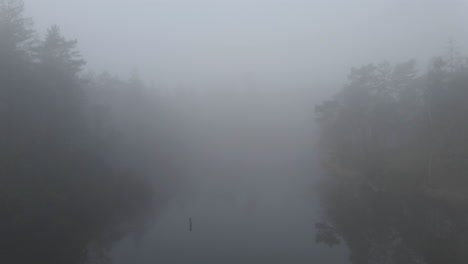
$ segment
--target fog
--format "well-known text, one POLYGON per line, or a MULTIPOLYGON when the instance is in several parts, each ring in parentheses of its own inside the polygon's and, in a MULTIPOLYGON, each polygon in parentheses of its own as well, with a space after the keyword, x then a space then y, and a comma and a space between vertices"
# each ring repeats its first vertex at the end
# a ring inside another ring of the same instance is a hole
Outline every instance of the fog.
POLYGON ((276 85, 281 87, 302 86, 317 90, 327 83, 342 83, 350 67, 371 62, 418 59, 423 63, 432 56, 446 52, 449 38, 453 38, 460 47, 466 47, 466 2, 460 1, 418 0, 414 1, 396 0, 367 0, 345 1, 336 0, 290 1, 272 0, 240 1, 192 0, 159 1, 141 0, 132 1, 86 0, 78 2, 50 0, 36 1, 28 0, 28 13, 33 15, 38 28, 42 31, 52 24, 59 24, 68 37, 79 38, 81 51, 88 62, 88 67, 101 71, 105 70, 124 76, 136 68, 148 80, 166 87, 188 86, 198 88, 224 86, 237 81, 248 73, 266 85, 276 85))
MULTIPOLYGON (((466 63, 462 58, 468 51, 468 1, 456 0, 309 0, 80 0, 25 0, 25 16, 34 18, 34 29, 46 48, 51 25, 58 24, 65 39, 78 39, 77 47, 86 63, 70 70, 72 77, 57 87, 78 85, 86 95, 85 104, 72 94, 69 104, 78 100, 85 110, 83 130, 75 128, 61 120, 74 119, 78 112, 62 107, 44 113, 67 112, 53 119, 68 129, 51 125, 42 131, 61 131, 67 143, 77 133, 85 153, 93 153, 113 170, 109 173, 94 161, 92 172, 85 170, 74 173, 74 167, 91 167, 81 160, 85 154, 58 157, 67 148, 57 147, 49 162, 81 161, 58 173, 72 185, 83 175, 110 175, 101 182, 92 177, 82 186, 69 188, 78 198, 69 203, 86 212, 88 222, 70 223, 61 234, 70 238, 71 247, 81 257, 69 258, 39 257, 45 249, 36 249, 24 259, 13 253, 5 259, 21 264, 30 259, 46 260, 50 263, 83 263, 87 258, 110 259, 116 264, 143 263, 354 263, 463 263, 455 249, 466 242, 449 246, 445 257, 430 255, 427 247, 413 237, 409 217, 394 225, 378 217, 399 215, 400 211, 374 211, 369 204, 378 203, 377 208, 395 208, 393 203, 414 205, 417 210, 443 202, 428 199, 426 207, 417 195, 419 175, 428 173, 432 184, 446 188, 435 193, 455 192, 447 186, 463 185, 466 181, 456 177, 448 185, 445 174, 466 176, 466 166, 442 162, 444 155, 464 157, 466 142, 462 135, 466 128, 449 124, 461 124, 467 110, 462 101, 466 93, 445 93, 447 98, 425 86, 424 81, 438 75, 435 57, 445 58, 444 71, 456 87, 466 87, 466 63), (377 87, 388 80, 389 96, 375 99, 372 91, 361 92, 360 87, 377 87), (128 170, 132 176, 113 185, 114 173, 128 170), (361 184, 380 190, 389 196, 370 196, 361 184), (379 181, 377 175, 393 175, 379 181), (447 137, 459 140, 449 144, 447 137), (362 243, 361 237, 372 237, 362 243), (96 244, 99 250, 88 250, 96 244)), ((5 62, 4 87, 51 87, 61 67, 78 64, 73 55, 62 64, 49 59, 46 51, 23 48, 33 54, 29 63, 40 70, 31 71, 5 62), (29 76, 23 84, 16 76, 29 76)), ((42 115, 11 111, 12 120, 50 120, 42 115)), ((43 226, 55 227, 55 214, 35 226, 33 230, 44 230, 43 226)), ((460 213, 458 201, 440 206, 460 213)), ((55 93, 41 102, 45 105, 62 99, 55 93)), ((26 251, 34 246, 21 247, 5 242, 9 249, 26 251)), ((450 225, 460 232, 467 227, 454 220, 450 225)), ((55 184, 55 178, 42 181, 46 189, 55 184)), ((32 211, 27 216, 31 223, 40 218, 32 211)), ((36 100, 18 101, 18 109, 36 100)), ((62 237, 49 239, 46 245, 55 245, 62 237)), ((28 233, 29 224, 24 224, 17 232, 28 233)), ((41 169, 39 154, 30 154, 41 169)), ((62 217, 66 212, 44 206, 62 217)), ((20 189, 21 182, 11 184, 13 192, 20 189)), ((18 200, 34 200, 34 196, 18 196, 18 200)), ((47 233, 37 231, 36 237, 47 237, 47 233)), ((443 238, 455 241, 451 232, 443 238)), ((1 54, 16 54, 13 48, 1 54)), ((8 140, 15 132, 1 136, 8 140)), ((43 142, 55 142, 52 137, 43 142)), ((22 137, 9 140, 20 142, 22 137)), ((56 187, 66 193, 69 189, 56 187)))
POLYGON ((198 98, 197 102, 190 101, 189 114, 183 118, 188 139, 187 162, 185 166, 191 185, 186 191, 190 193, 178 199, 156 222, 155 228, 139 242, 139 247, 133 248, 129 240, 115 249, 116 263, 152 263, 156 262, 187 263, 256 263, 260 262, 281 263, 293 260, 298 263, 344 260, 344 256, 336 256, 324 246, 316 246, 314 239, 314 224, 317 219, 313 182, 309 174, 319 173, 312 155, 313 146, 310 107, 305 106, 300 97, 263 96, 264 91, 249 94, 253 98, 247 98, 243 95, 231 94, 227 97, 217 97, 212 101, 204 97, 198 98), (190 233, 188 217, 192 217, 193 229, 190 233))

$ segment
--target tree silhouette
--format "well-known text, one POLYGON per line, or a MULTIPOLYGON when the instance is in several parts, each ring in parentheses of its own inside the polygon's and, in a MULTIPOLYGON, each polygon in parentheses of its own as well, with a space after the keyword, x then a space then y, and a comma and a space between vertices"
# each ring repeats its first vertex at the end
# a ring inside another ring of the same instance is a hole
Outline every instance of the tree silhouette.
POLYGON ((0 249, 0 263, 24 264, 35 262, 52 264, 73 263, 83 263, 94 258, 107 259, 106 253, 112 244, 127 235, 140 233, 159 211, 172 190, 172 181, 177 175, 162 164, 171 164, 172 160, 163 159, 154 152, 170 149, 169 140, 153 131, 170 129, 161 121, 162 115, 156 115, 158 107, 144 89, 133 89, 127 83, 114 81, 105 84, 103 98, 119 98, 120 104, 107 100, 100 101, 98 106, 89 96, 91 88, 96 85, 95 80, 86 80, 79 74, 85 64, 79 53, 76 40, 67 40, 60 32, 58 26, 51 26, 43 40, 38 40, 29 20, 23 16, 24 4, 19 0, 0 0, 0 196, 0 249), (134 141, 139 135, 145 135, 144 140, 152 145, 134 141), (129 123, 130 115, 139 115, 139 122, 129 123), (134 96, 129 98, 121 88, 131 90, 134 96), (112 115, 111 111, 116 109, 120 109, 119 115, 112 115), (107 126, 96 127, 96 121, 107 126), (133 98, 147 98, 137 102, 133 98), (131 124, 131 131, 123 130, 131 124))
POLYGON ((351 250, 351 262, 356 263, 426 263, 430 264, 451 263, 467 263, 468 255, 464 249, 467 245, 468 226, 465 220, 467 216, 468 166, 465 160, 468 154, 468 127, 464 118, 468 113, 467 101, 468 70, 466 66, 454 68, 447 66, 447 60, 437 58, 426 74, 416 75, 413 61, 392 67, 388 64, 369 65, 351 70, 349 84, 334 97, 316 108, 317 120, 321 130, 320 147, 326 175, 321 181, 321 196, 325 222, 317 225, 317 240, 334 246, 340 237, 346 242, 351 250))

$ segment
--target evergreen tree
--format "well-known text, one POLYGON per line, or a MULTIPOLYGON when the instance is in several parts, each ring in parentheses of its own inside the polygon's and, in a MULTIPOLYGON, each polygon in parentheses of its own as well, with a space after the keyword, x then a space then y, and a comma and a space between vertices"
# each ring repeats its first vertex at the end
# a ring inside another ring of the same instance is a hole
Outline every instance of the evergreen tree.
POLYGON ((40 63, 54 71, 61 71, 66 74, 74 75, 80 72, 85 63, 77 49, 77 40, 66 40, 62 35, 58 26, 54 25, 48 29, 47 33, 43 42, 35 49, 37 58, 40 63))
POLYGON ((35 262, 53 264, 82 263, 93 258, 106 259, 106 253, 112 244, 127 235, 138 232, 151 220, 165 200, 169 187, 166 175, 175 176, 162 166, 166 161, 153 154, 160 136, 152 133, 164 125, 151 113, 156 112, 154 101, 144 94, 144 89, 132 89, 133 84, 113 80, 104 82, 103 97, 109 101, 101 102, 106 111, 95 112, 94 103, 84 95, 93 84, 91 80, 85 81, 80 75, 84 62, 79 53, 76 40, 68 40, 61 35, 58 26, 51 26, 43 41, 36 42, 30 21, 23 16, 24 6, 21 0, 0 0, 0 196, 0 233, 1 263, 24 264, 35 262), (102 136, 103 129, 94 129, 94 120, 120 132, 121 137, 109 137, 112 133, 102 136), (157 142, 149 146, 133 140, 138 136, 137 131, 146 137, 147 142, 157 142), (117 104, 112 99, 118 99, 120 105, 125 105, 116 116, 110 112, 117 104), (128 117, 139 116, 138 122, 129 122, 128 117), (124 129, 127 124, 135 125, 130 129, 124 129), (103 145, 112 146, 106 152, 103 145), (136 103, 134 98, 145 98, 136 103), (151 128, 145 125, 151 119, 151 128))
POLYGON ((415 76, 414 63, 406 63, 393 67, 385 65, 378 66, 370 65, 352 70, 349 84, 331 100, 317 107, 318 123, 321 129, 320 144, 326 175, 322 180, 321 195, 325 221, 317 224, 317 241, 335 245, 341 237, 348 245, 351 251, 351 261, 358 264, 391 263, 420 263, 435 264, 468 262, 467 245, 468 226, 466 222, 468 202, 466 195, 468 191, 468 167, 466 161, 468 145, 468 127, 466 123, 468 93, 466 88, 468 84, 467 69, 462 67, 448 68, 446 60, 436 59, 429 72, 419 76, 415 76))
POLYGON ((19 56, 24 57, 29 55, 30 49, 33 45, 35 41, 35 32, 32 28, 32 20, 24 16, 24 4, 22 0, 0 0, 0 55, 1 61, 6 62, 13 63, 13 59, 20 60, 19 56))

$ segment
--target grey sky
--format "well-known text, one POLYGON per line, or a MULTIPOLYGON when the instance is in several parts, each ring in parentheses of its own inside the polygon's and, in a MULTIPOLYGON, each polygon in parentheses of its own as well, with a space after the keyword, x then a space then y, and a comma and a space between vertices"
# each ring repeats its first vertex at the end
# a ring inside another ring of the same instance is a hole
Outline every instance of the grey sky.
POLYGON ((74 1, 52 0, 26 0, 28 12, 33 17, 38 28, 43 31, 49 24, 58 23, 68 37, 80 39, 80 47, 88 62, 89 68, 99 71, 105 70, 125 76, 135 68, 147 79, 166 85, 214 85, 233 81, 247 73, 253 74, 261 82, 282 85, 308 85, 344 79, 350 66, 387 59, 396 61, 413 58, 422 59, 443 53, 450 37, 456 40, 459 46, 467 48, 468 23, 466 13, 466 3, 460 0, 443 1, 437 0, 237 0, 88 0, 74 1))

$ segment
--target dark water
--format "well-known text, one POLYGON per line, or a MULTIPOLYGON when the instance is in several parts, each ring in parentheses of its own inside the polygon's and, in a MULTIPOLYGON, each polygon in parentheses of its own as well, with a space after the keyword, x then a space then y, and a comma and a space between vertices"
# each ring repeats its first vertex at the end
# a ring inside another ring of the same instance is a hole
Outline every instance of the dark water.
POLYGON ((212 105, 224 114, 208 109, 204 112, 199 110, 188 119, 192 124, 189 139, 191 157, 186 165, 186 171, 192 183, 185 197, 174 201, 160 217, 151 232, 141 239, 138 246, 129 240, 123 242, 114 251, 115 264, 143 263, 166 263, 170 264, 187 263, 205 264, 256 263, 347 263, 347 251, 343 248, 330 248, 315 243, 314 224, 318 217, 318 206, 314 193, 313 183, 319 172, 313 153, 313 127, 309 108, 298 103, 274 100, 242 110, 212 105), (189 217, 192 217, 193 231, 189 231, 189 217))

